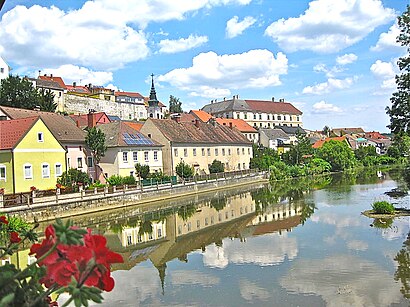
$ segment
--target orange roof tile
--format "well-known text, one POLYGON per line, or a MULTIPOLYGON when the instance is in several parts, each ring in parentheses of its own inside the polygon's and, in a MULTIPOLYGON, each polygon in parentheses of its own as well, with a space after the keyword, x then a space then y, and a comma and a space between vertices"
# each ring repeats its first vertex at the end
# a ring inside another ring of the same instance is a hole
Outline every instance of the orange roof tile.
POLYGON ((323 140, 320 140, 316 142, 311 146, 314 148, 321 148, 323 145, 325 143, 332 140, 339 141, 346 141, 346 136, 342 136, 340 137, 333 137, 327 138, 323 140))
POLYGON ((56 77, 51 75, 49 76, 45 75, 43 76, 39 76, 39 79, 49 81, 57 82, 59 85, 65 89, 67 88, 62 78, 60 77, 56 77))
POLYGON ((143 123, 137 122, 126 122, 124 121, 125 124, 134 129, 138 131, 140 131, 140 130, 143 125, 143 123))
POLYGON ((203 122, 207 122, 211 117, 212 119, 212 115, 202 110, 191 110, 190 113, 199 119, 203 122))
POLYGON ((39 117, 32 117, 28 118, 11 120, 0 121, 0 150, 9 149, 13 149, 27 132, 34 124, 37 121, 39 117))
POLYGON ((232 119, 220 118, 216 118, 216 120, 219 124, 229 126, 230 124, 237 129, 242 132, 255 133, 257 133, 257 130, 251 126, 245 121, 241 119, 232 119))

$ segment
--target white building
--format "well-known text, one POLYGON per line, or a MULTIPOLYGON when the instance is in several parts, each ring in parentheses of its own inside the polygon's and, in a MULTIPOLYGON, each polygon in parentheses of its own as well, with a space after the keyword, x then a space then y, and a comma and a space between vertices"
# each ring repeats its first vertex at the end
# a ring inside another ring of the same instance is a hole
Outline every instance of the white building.
POLYGON ((7 78, 9 76, 11 69, 2 57, 0 55, 0 80, 7 78))

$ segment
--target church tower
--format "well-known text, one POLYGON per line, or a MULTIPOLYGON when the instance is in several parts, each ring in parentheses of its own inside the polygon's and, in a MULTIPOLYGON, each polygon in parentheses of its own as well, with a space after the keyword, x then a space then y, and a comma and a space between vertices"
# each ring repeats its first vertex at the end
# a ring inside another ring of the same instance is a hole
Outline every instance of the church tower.
POLYGON ((163 115, 160 108, 158 98, 157 100, 156 92, 154 84, 154 78, 153 80, 154 74, 151 74, 152 81, 149 99, 148 102, 148 115, 150 118, 161 119, 163 118, 163 115))

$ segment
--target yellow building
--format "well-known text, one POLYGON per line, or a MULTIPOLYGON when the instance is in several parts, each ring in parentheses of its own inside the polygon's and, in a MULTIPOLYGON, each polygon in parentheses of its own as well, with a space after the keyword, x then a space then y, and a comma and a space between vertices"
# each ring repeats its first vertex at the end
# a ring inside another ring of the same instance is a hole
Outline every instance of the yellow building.
POLYGON ((32 186, 41 190, 54 188, 58 177, 66 170, 66 151, 53 135, 40 117, 31 117, 23 119, 0 121, 0 188, 4 188, 6 194, 24 192, 28 192, 32 186))

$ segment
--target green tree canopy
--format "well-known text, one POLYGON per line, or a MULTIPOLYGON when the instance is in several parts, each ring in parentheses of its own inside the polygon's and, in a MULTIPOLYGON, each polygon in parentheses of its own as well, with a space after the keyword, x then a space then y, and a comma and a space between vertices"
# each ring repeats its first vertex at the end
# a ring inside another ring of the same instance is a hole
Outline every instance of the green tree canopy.
POLYGON ((170 95, 169 104, 169 111, 171 114, 174 113, 182 113, 183 111, 181 106, 182 104, 182 102, 180 102, 180 99, 172 95, 170 95))
POLYGON ((139 177, 144 179, 148 178, 150 171, 150 169, 149 165, 143 165, 139 163, 136 163, 135 165, 135 169, 137 174, 139 177))
POLYGON ((105 134, 99 129, 95 127, 92 127, 87 129, 87 134, 85 140, 88 147, 91 151, 91 152, 93 159, 94 168, 96 169, 97 163, 98 165, 102 157, 104 157, 107 148, 105 144, 105 134))
POLYGON ((401 32, 397 38, 397 42, 402 46, 407 46, 407 54, 399 59, 397 63, 400 70, 400 74, 396 75, 397 92, 393 93, 390 99, 391 103, 391 107, 387 107, 386 111, 390 118, 390 123, 388 126, 393 133, 397 134, 403 132, 410 134, 410 6, 408 5, 406 10, 402 15, 398 17, 398 24, 401 32))
POLYGON ((219 173, 224 172, 224 164, 220 161, 215 159, 209 166, 209 172, 212 173, 219 173))
POLYGON ((271 165, 280 160, 280 158, 276 151, 272 149, 263 147, 258 147, 257 145, 253 145, 253 158, 250 159, 250 168, 253 169, 268 170, 271 165))
POLYGON ((41 111, 50 112, 55 112, 57 105, 54 101, 54 97, 55 97, 54 93, 49 90, 41 89, 40 90, 38 93, 38 107, 39 105, 41 111))
POLYGON ((332 171, 339 171, 351 168, 356 164, 356 160, 353 152, 346 142, 342 141, 331 140, 324 143, 322 147, 318 149, 317 154, 318 157, 330 163, 332 167, 332 171))
POLYGON ((296 144, 291 146, 290 150, 282 155, 283 160, 288 164, 293 165, 298 165, 302 163, 303 161, 303 156, 312 154, 313 152, 312 144, 311 143, 307 136, 298 132, 296 136, 297 138, 297 142, 296 144))
POLYGON ((185 179, 188 178, 193 177, 194 173, 194 168, 188 164, 187 164, 183 161, 182 161, 176 165, 176 172, 178 176, 185 179))

